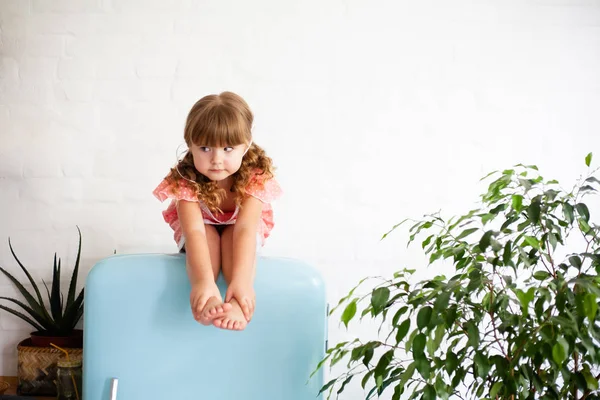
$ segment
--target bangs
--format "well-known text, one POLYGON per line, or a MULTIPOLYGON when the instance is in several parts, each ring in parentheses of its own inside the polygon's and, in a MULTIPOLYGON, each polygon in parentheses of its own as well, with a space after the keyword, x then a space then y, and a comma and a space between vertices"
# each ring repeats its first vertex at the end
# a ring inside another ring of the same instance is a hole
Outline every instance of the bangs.
POLYGON ((247 119, 236 110, 223 104, 219 106, 203 110, 197 117, 191 130, 189 139, 193 143, 198 146, 219 147, 228 145, 233 146, 249 142, 251 138, 250 125, 247 119))

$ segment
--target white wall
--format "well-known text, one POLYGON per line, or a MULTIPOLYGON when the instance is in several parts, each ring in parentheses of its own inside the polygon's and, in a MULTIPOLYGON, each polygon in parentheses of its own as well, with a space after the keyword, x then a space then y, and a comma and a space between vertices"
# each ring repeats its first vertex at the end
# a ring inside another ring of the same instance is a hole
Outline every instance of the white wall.
MULTIPOLYGON (((583 157, 592 150, 600 160, 600 0, 429 1, 381 0, 228 1, 218 0, 0 0, 0 264, 20 275, 5 240, 11 236, 16 251, 39 279, 49 280, 54 250, 72 267, 77 241, 76 224, 83 230, 83 277, 96 260, 113 253, 174 252, 171 232, 159 213, 165 207, 150 195, 175 159, 175 147, 181 142, 183 121, 192 103, 205 94, 232 89, 247 99, 256 116, 255 140, 273 157, 286 194, 277 205, 276 227, 264 253, 304 259, 318 267, 326 279, 332 304, 363 276, 390 273, 405 266, 425 268, 418 247, 405 249, 406 235, 396 234, 380 243, 380 236, 401 219, 441 209, 450 213, 468 210, 482 189, 477 180, 492 169, 507 167, 519 162, 538 164, 547 175, 570 183, 584 170, 583 157)), ((0 375, 16 374, 16 343, 32 329, 0 311, 0 375)), ((331 322, 331 340, 372 331, 370 325, 343 330, 331 322)), ((1 276, 0 294, 15 293, 10 283, 1 276)), ((361 399, 362 391, 353 387, 344 399, 361 399)))

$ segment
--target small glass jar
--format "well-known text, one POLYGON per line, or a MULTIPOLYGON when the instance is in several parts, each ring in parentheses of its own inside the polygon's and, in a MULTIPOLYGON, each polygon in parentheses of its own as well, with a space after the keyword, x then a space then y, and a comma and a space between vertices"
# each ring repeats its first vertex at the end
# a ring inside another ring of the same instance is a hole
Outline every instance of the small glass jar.
POLYGON ((57 388, 57 400, 81 400, 82 374, 82 364, 80 360, 73 360, 69 361, 65 360, 59 360, 57 363, 57 378, 56 382, 57 388))

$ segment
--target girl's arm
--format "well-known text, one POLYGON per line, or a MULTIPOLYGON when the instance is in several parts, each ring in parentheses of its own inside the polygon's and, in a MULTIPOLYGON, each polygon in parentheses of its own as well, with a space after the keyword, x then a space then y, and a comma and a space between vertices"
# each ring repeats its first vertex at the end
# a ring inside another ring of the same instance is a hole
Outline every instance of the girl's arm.
POLYGON ((254 275, 254 267, 256 252, 256 242, 259 223, 262 212, 262 202, 254 197, 248 196, 242 203, 240 212, 233 229, 233 267, 232 280, 237 280, 250 283, 253 279, 254 275))
POLYGON ((201 210, 197 202, 193 202, 182 200, 177 202, 177 209, 182 231, 185 238, 186 258, 187 274, 192 285, 202 282, 210 281, 214 282, 214 278, 211 263, 205 227, 201 210))

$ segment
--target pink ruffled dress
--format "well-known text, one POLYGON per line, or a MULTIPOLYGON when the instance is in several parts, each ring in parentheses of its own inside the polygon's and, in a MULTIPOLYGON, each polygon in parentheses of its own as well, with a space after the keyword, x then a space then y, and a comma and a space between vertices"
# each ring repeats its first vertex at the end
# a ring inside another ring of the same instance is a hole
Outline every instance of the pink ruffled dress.
MULTIPOLYGON (((239 206, 233 211, 215 215, 210 210, 203 202, 199 201, 192 188, 184 183, 186 181, 180 182, 179 190, 176 190, 168 181, 164 180, 156 187, 152 194, 162 202, 167 199, 171 199, 169 206, 162 213, 164 219, 174 231, 174 238, 180 250, 185 243, 185 241, 180 224, 176 205, 178 200, 184 200, 194 202, 198 202, 202 212, 203 219, 205 224, 218 225, 228 225, 235 224, 239 210, 239 206)), ((247 194, 258 199, 263 203, 262 214, 257 233, 259 241, 258 245, 263 246, 274 225, 273 211, 271 203, 282 195, 282 191, 277 181, 273 178, 263 183, 255 174, 244 190, 247 194)))

